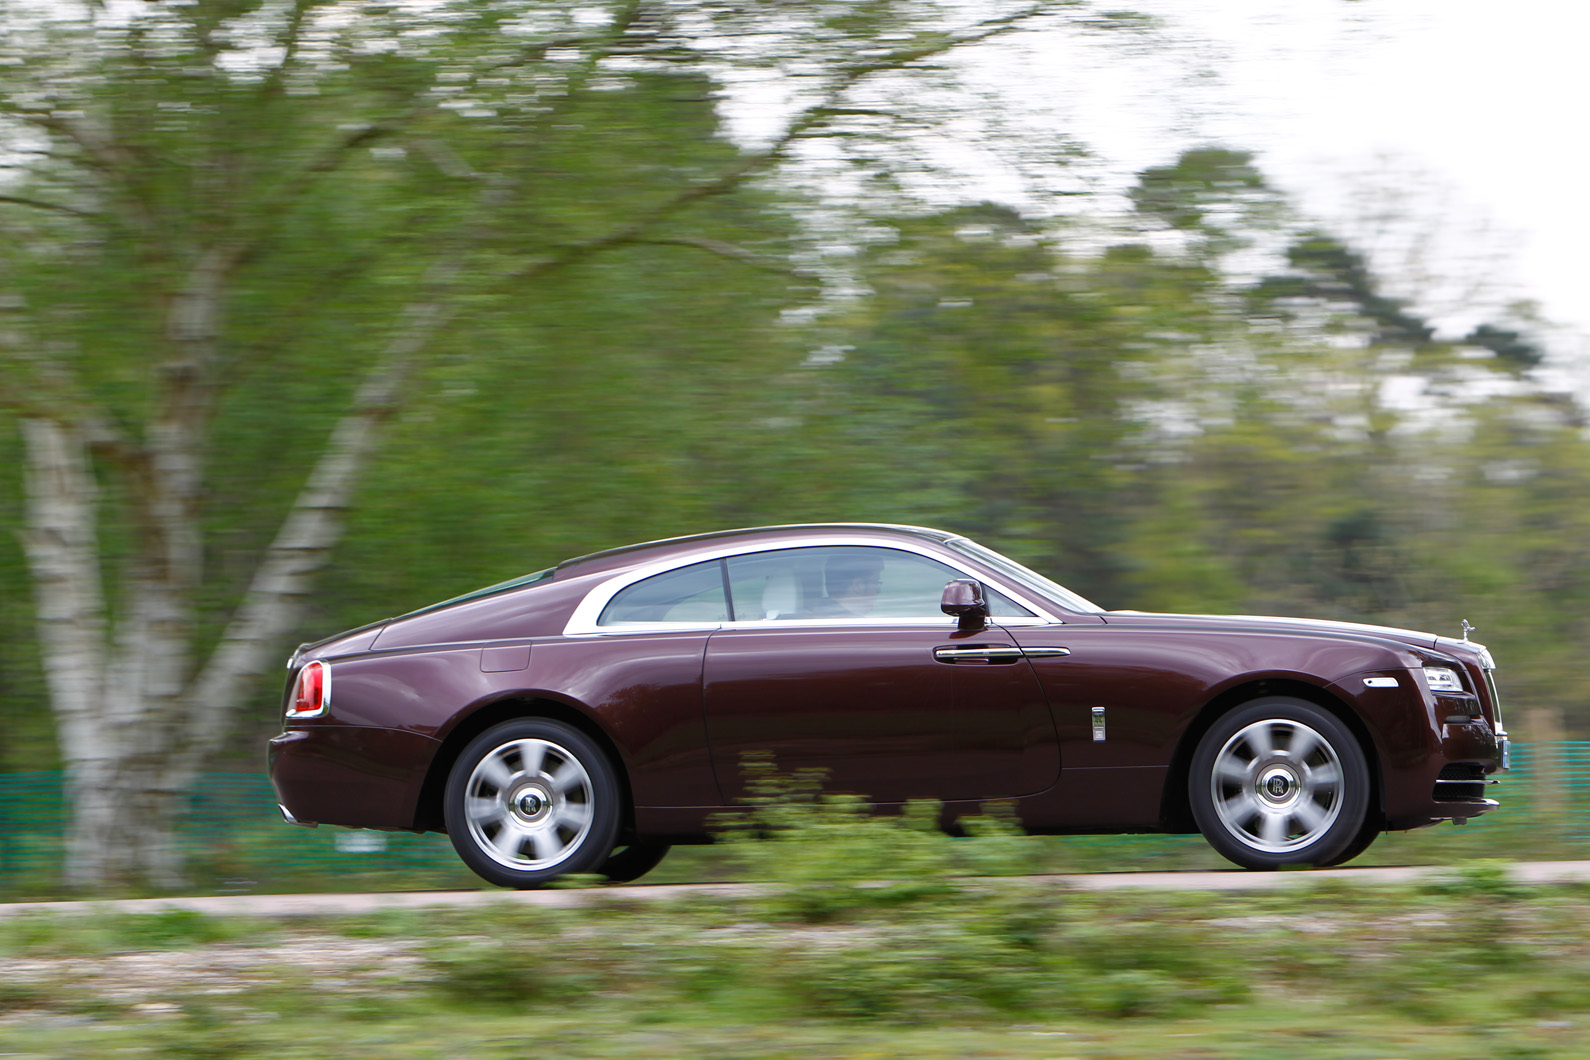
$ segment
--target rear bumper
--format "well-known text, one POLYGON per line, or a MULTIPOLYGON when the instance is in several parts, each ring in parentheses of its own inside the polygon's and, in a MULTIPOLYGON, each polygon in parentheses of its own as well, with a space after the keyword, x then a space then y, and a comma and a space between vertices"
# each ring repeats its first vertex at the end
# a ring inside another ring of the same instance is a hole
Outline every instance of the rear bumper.
POLYGON ((421 789, 430 764, 440 744, 436 740, 410 732, 380 728, 326 724, 288 730, 270 740, 267 754, 269 774, 284 818, 297 825, 333 824, 364 828, 415 830, 421 789))
POLYGON ((314 828, 318 827, 318 822, 310 821, 300 821, 294 817, 285 805, 278 803, 278 808, 286 822, 292 824, 310 828, 314 828))

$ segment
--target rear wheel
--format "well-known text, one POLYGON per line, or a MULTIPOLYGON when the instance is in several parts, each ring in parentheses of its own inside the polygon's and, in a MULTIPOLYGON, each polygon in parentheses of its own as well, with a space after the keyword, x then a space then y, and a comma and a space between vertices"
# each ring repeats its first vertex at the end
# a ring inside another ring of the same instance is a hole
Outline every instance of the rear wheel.
POLYGON ((1355 737, 1336 716, 1310 703, 1287 697, 1272 697, 1249 703, 1220 718, 1199 743, 1190 770, 1189 796, 1194 818, 1209 843, 1227 859, 1249 869, 1272 869, 1291 864, 1327 865, 1357 855, 1375 835, 1364 836, 1369 807, 1369 774, 1365 756, 1355 737))
POLYGON ((669 844, 653 843, 633 843, 615 850, 595 871, 604 876, 612 883, 627 883, 639 878, 657 866, 670 850, 669 844))
POLYGON ((474 739, 454 763, 444 794, 444 815, 449 836, 460 858, 482 878, 501 887, 534 888, 564 874, 594 871, 611 853, 620 819, 619 789, 612 765, 589 737, 570 726, 550 719, 526 718, 500 723, 474 739))

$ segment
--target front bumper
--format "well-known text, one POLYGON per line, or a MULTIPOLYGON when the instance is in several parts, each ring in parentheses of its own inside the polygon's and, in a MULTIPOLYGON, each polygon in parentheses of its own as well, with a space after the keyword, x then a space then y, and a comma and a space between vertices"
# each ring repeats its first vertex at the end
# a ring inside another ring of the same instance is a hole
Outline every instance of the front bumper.
POLYGON ((1484 718, 1465 723, 1440 725, 1432 746, 1383 759, 1384 805, 1387 829, 1398 830, 1417 828, 1447 820, 1468 820, 1498 808, 1498 801, 1486 796, 1497 782, 1494 778, 1510 764, 1510 746, 1506 731, 1493 730, 1484 718))

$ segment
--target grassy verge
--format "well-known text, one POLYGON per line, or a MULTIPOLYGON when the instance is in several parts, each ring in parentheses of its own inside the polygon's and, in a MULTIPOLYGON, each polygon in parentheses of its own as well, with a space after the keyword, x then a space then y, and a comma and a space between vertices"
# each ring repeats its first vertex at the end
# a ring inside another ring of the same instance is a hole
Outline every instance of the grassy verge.
POLYGON ((996 815, 966 823, 971 839, 950 840, 931 831, 932 808, 884 819, 799 787, 769 793, 723 846, 738 872, 769 882, 753 894, 685 898, 666 905, 610 891, 577 908, 557 910, 517 905, 259 923, 179 912, 0 920, 0 1053, 36 1057, 313 1058, 593 1057, 602 1058, 1274 1057, 1552 1057, 1590 1056, 1590 889, 1515 886, 1495 865, 1476 865, 1438 883, 1373 890, 1327 883, 1253 895, 1083 893, 998 874, 1025 865, 1025 840, 996 815))
POLYGON ((183 913, 24 919, 0 923, 0 1052, 18 1056, 299 1057, 844 1057, 1273 1057, 1278 1046, 1294 1057, 1590 1057, 1590 889, 1516 887, 1483 867, 1436 886, 1341 890, 1303 888, 1261 895, 1085 894, 1010 882, 860 886, 781 887, 759 896, 687 900, 666 906, 613 896, 571 911, 504 906, 291 922, 218 919, 183 913))

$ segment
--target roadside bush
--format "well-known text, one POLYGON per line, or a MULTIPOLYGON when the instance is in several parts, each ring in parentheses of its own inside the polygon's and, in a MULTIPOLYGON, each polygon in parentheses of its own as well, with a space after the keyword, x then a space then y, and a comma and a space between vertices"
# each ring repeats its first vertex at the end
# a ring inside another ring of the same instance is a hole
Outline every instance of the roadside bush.
POLYGON ((952 917, 936 923, 915 923, 870 935, 799 946, 783 953, 777 975, 784 992, 805 1012, 829 1018, 883 1018, 911 1022, 940 1019, 949 1014, 972 1016, 989 1010, 1004 1011, 1026 1009, 1052 999, 1056 983, 1045 951, 1024 948, 952 917))
POLYGON ((990 884, 979 877, 1031 872, 1032 847, 1006 806, 957 823, 967 837, 954 839, 940 831, 941 807, 933 802, 910 803, 897 814, 875 814, 861 798, 822 794, 818 773, 779 774, 765 756, 745 762, 752 793, 747 812, 721 822, 723 834, 747 876, 767 885, 743 905, 759 922, 806 925, 786 933, 768 968, 755 970, 800 1011, 826 1017, 910 1022, 943 1018, 945 1012, 1087 1013, 1110 1016, 1166 1015, 1247 996, 1247 984, 1204 933, 1100 918, 1098 900, 1086 899, 1087 915, 1070 916, 1074 899, 1051 882, 990 884))
POLYGON ((184 909, 163 909, 155 912, 131 913, 100 911, 67 917, 33 914, 8 917, 0 925, 0 954, 73 953, 183 949, 258 935, 258 926, 242 918, 215 917, 184 909))
POLYGON ((956 822, 967 838, 954 841, 940 830, 941 804, 931 800, 910 801, 897 814, 877 812, 860 796, 822 793, 820 770, 780 774, 769 756, 755 754, 741 763, 751 789, 747 811, 718 819, 719 832, 746 879, 772 884, 759 910, 770 918, 816 924, 840 920, 859 912, 943 898, 956 892, 959 878, 970 875, 1008 875, 1032 870, 1033 851, 1007 807, 997 807, 956 822))
POLYGON ((481 937, 452 940, 433 946, 426 955, 425 967, 431 987, 455 1002, 480 1005, 515 1006, 582 998, 603 988, 608 974, 603 962, 558 932, 548 937, 481 937))
POLYGON ((1087 921, 1067 924, 1050 943, 1064 952, 1069 976, 1068 1003, 1085 1012, 1114 1017, 1181 1015, 1202 1006, 1240 1001, 1249 996, 1251 970, 1220 938, 1201 925, 1184 926, 1162 920, 1124 920, 1105 911, 1087 921))
POLYGON ((149 1048, 168 1060, 241 1060, 266 1055, 268 1047, 252 1028, 239 1021, 235 1011, 217 1006, 202 998, 187 998, 182 1002, 179 1018, 154 1024, 149 1037, 149 1048))

